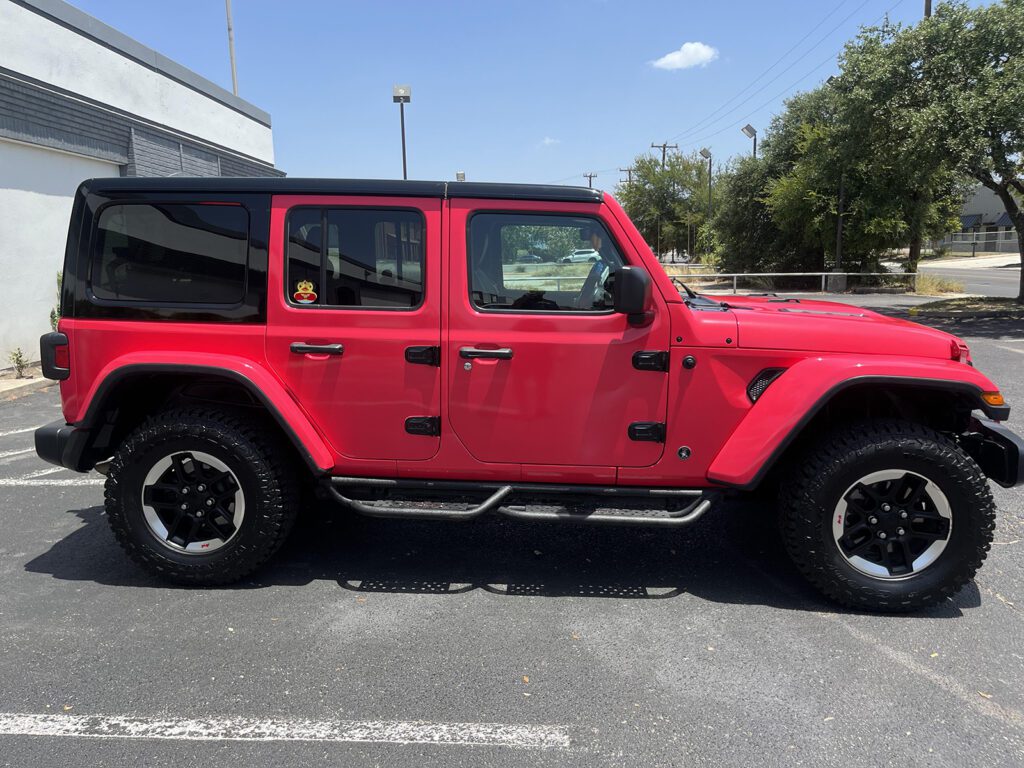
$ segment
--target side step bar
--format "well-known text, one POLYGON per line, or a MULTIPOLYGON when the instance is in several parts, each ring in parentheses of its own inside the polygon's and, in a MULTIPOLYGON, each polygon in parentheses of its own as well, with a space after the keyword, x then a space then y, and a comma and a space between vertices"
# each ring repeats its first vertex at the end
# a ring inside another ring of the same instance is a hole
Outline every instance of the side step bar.
POLYGON ((346 508, 363 515, 382 518, 410 518, 455 521, 474 519, 492 510, 516 519, 671 527, 683 526, 695 522, 710 508, 718 494, 714 491, 671 489, 643 489, 597 486, 528 484, 466 483, 448 481, 424 481, 345 477, 333 477, 323 483, 327 493, 346 508), (682 508, 658 514, 636 514, 622 515, 604 512, 577 512, 568 510, 532 509, 525 506, 501 506, 513 495, 525 502, 532 498, 565 497, 607 503, 607 499, 678 500, 682 508), (475 507, 463 510, 392 506, 386 506, 350 498, 340 490, 350 487, 381 489, 403 496, 418 496, 465 492, 491 491, 491 495, 475 507))

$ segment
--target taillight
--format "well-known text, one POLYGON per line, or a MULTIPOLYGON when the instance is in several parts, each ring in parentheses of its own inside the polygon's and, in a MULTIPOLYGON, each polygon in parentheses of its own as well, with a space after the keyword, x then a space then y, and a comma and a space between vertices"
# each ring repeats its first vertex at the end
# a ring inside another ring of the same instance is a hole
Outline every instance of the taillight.
POLYGON ((45 378, 58 381, 65 380, 70 377, 70 356, 68 338, 64 333, 52 332, 43 335, 40 340, 40 355, 43 374, 45 378))

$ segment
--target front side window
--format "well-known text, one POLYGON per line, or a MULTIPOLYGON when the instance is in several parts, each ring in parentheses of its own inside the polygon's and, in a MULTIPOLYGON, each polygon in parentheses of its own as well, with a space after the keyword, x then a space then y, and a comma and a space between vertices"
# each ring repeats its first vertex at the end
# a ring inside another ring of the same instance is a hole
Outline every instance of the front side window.
POLYGON ((586 217, 504 213, 477 213, 470 219, 468 243, 470 298, 479 309, 550 312, 606 312, 612 309, 612 278, 625 262, 603 225, 598 220, 586 217))
POLYGON ((380 209, 295 208, 288 213, 286 294, 290 303, 300 306, 410 309, 421 305, 424 289, 424 224, 422 215, 415 211, 380 209))
POLYGON ((140 302, 152 304, 196 304, 235 305, 244 298, 247 267, 249 216, 243 207, 235 205, 165 203, 108 205, 99 214, 90 275, 92 295, 101 300, 140 302))

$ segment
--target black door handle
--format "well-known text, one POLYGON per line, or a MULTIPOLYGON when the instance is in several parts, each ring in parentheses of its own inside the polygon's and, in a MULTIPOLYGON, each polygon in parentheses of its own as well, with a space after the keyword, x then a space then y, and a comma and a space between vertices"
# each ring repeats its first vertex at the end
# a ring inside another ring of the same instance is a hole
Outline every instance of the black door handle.
POLYGON ((513 353, 512 348, 485 349, 481 349, 473 347, 461 347, 459 350, 460 357, 467 359, 479 359, 483 358, 500 359, 512 359, 513 353))
POLYGON ((342 356, 344 349, 341 343, 319 345, 300 342, 292 342, 290 346, 290 351, 295 354, 322 354, 336 356, 342 356))

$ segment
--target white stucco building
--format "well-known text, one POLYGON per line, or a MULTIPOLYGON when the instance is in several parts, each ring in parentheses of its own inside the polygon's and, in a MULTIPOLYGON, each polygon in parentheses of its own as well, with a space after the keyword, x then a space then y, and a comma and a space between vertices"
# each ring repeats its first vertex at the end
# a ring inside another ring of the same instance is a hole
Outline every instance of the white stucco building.
POLYGON ((60 0, 0 0, 0 356, 0 368, 7 367, 7 354, 19 346, 30 360, 38 359, 38 337, 49 329, 49 314, 56 301, 56 275, 62 265, 71 202, 77 185, 86 178, 102 176, 283 176, 275 167, 269 114, 60 0))

